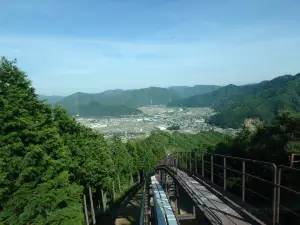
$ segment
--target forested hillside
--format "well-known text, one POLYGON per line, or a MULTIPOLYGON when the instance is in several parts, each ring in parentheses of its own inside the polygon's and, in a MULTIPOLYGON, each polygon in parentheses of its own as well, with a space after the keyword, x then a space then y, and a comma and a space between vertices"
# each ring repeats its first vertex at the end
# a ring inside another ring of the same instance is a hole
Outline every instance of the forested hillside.
POLYGON ((215 85, 196 85, 192 87, 184 86, 172 86, 168 88, 175 91, 181 96, 179 97, 185 98, 190 97, 194 95, 198 95, 212 92, 222 87, 215 85))
POLYGON ((258 118, 267 122, 271 122, 281 110, 287 109, 299 112, 300 110, 300 88, 299 84, 300 74, 293 76, 289 75, 278 77, 272 80, 254 84, 241 86, 229 85, 219 89, 213 92, 202 95, 196 95, 186 99, 172 102, 169 106, 200 107, 212 107, 219 113, 210 118, 209 122, 222 127, 230 127, 237 128, 241 126, 246 118, 258 118))
POLYGON ((282 78, 282 82, 278 82, 278 85, 271 85, 263 89, 262 91, 244 96, 243 98, 226 105, 217 109, 220 112, 209 119, 209 122, 218 125, 222 127, 232 127, 237 128, 241 126, 246 118, 259 118, 267 123, 271 123, 280 112, 282 110, 290 110, 296 112, 300 112, 300 74, 290 77, 286 77, 286 80, 282 78))
POLYGON ((57 103, 65 109, 72 115, 79 113, 82 116, 117 116, 121 115, 138 114, 142 112, 134 107, 146 105, 166 104, 172 99, 179 99, 180 97, 173 91, 162 88, 151 87, 151 88, 135 90, 122 91, 122 90, 107 91, 100 93, 96 94, 80 93, 76 93, 65 98, 57 103))
POLYGON ((25 73, 16 66, 15 62, 11 62, 3 58, 0 64, 0 179, 0 224, 82 224, 84 219, 82 207, 83 193, 86 193, 88 185, 92 187, 95 195, 99 195, 100 188, 108 192, 108 200, 112 200, 112 185, 120 176, 121 190, 116 192, 119 197, 129 187, 131 175, 135 176, 142 171, 152 171, 160 158, 164 156, 166 150, 170 151, 174 148, 185 148, 197 149, 203 146, 210 148, 220 140, 219 134, 211 133, 191 136, 178 134, 174 136, 160 133, 155 133, 146 139, 138 142, 129 142, 125 144, 121 142, 120 138, 115 137, 112 142, 107 143, 102 135, 78 123, 59 107, 52 107, 39 100, 25 73))
MULTIPOLYGON (((213 151, 218 154, 251 159, 274 163, 278 166, 281 165, 290 166, 290 162, 289 153, 300 153, 300 115, 286 111, 281 113, 269 124, 259 124, 254 130, 248 126, 244 126, 241 132, 235 137, 228 136, 221 141, 213 151)), ((272 201, 268 201, 264 198, 272 199, 272 195, 271 186, 258 180, 249 178, 246 182, 247 190, 251 190, 259 194, 259 196, 250 191, 246 191, 246 201, 256 206, 260 209, 268 209, 272 207, 272 201)), ((291 210, 300 214, 300 196, 286 191, 281 191, 281 204, 291 210)), ((272 170, 264 165, 260 165, 255 163, 247 163, 246 170, 252 174, 268 180, 272 180, 274 175, 272 170)), ((300 187, 299 172, 290 172, 286 171, 282 177, 281 184, 285 185, 289 188, 300 192, 300 187)), ((228 183, 227 190, 237 195, 241 196, 241 192, 242 178, 235 173, 227 170, 228 183)), ((300 218, 291 212, 281 210, 281 224, 297 225, 300 224, 300 218)), ((241 164, 229 159, 226 166, 236 170, 241 171, 241 164)), ((223 170, 216 168, 214 172, 222 178, 223 170)), ((214 182, 222 186, 223 180, 216 177, 214 182)), ((218 161, 217 156, 215 163, 222 165, 223 161, 218 161)), ((300 163, 295 163, 294 167, 300 169, 300 163)))
MULTIPOLYGON (((90 105, 93 101, 95 106, 95 102, 101 103, 102 107, 109 105, 117 105, 116 110, 121 112, 118 114, 120 115, 126 111, 124 107, 125 106, 132 108, 148 105, 156 105, 167 104, 171 101, 180 99, 191 96, 195 94, 204 93, 210 92, 219 88, 219 86, 211 85, 199 85, 192 87, 176 87, 178 86, 167 88, 149 87, 149 88, 129 90, 122 90, 118 89, 105 91, 101 93, 92 94, 79 92, 66 97, 57 103, 59 105, 66 109, 69 112, 73 112, 70 114, 74 114, 73 111, 81 107, 85 113, 84 105, 90 105)), ((134 113, 134 109, 128 110, 128 114, 134 113)), ((93 114, 96 114, 100 116, 97 112, 101 112, 99 110, 95 110, 93 114)), ((103 110, 107 112, 111 111, 108 106, 108 109, 103 110)), ((113 114, 109 114, 110 116, 114 116, 113 114)))
POLYGON ((215 91, 203 94, 194 95, 188 98, 183 99, 176 101, 172 101, 168 106, 192 107, 212 107, 218 109, 223 106, 231 103, 239 99, 242 99, 250 94, 258 93, 267 89, 274 88, 279 88, 284 85, 292 79, 293 79, 293 76, 287 75, 285 76, 278 77, 270 81, 264 81, 260 83, 240 86, 238 86, 231 84, 218 89, 215 91))
POLYGON ((59 105, 64 106, 68 105, 68 106, 84 105, 88 104, 92 102, 98 102, 103 104, 107 104, 124 105, 131 107, 136 107, 140 106, 147 105, 167 104, 170 100, 175 99, 179 99, 180 97, 176 92, 162 88, 151 87, 144 89, 132 90, 113 92, 104 92, 96 94, 78 93, 68 96, 58 103, 59 105))
POLYGON ((218 132, 211 131, 207 132, 202 132, 198 134, 186 134, 175 132, 172 134, 165 132, 161 132, 153 133, 150 138, 146 139, 146 143, 152 142, 156 142, 155 144, 162 147, 157 147, 163 149, 169 153, 176 151, 188 151, 192 149, 197 149, 202 151, 207 150, 211 151, 215 146, 223 140, 224 135, 218 132))
POLYGON ((140 114, 144 113, 140 110, 135 108, 128 107, 123 105, 105 105, 98 102, 90 102, 89 104, 83 105, 73 105, 69 106, 65 105, 64 108, 70 115, 77 115, 77 114, 84 117, 91 117, 110 116, 114 116, 129 115, 140 114))

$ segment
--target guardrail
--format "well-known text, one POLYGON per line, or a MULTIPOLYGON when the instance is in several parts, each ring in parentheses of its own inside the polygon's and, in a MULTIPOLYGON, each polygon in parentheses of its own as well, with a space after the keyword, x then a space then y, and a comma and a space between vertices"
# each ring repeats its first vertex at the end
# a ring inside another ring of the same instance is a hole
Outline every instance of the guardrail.
MULTIPOLYGON (((287 187, 287 186, 282 185, 282 172, 285 171, 297 173, 298 179, 300 175, 300 169, 292 168, 284 166, 279 166, 278 175, 277 192, 277 196, 276 211, 277 209, 276 222, 279 223, 280 223, 280 217, 282 210, 280 209, 283 209, 283 211, 287 211, 300 220, 300 212, 297 213, 296 211, 290 209, 285 206, 281 205, 281 200, 282 202, 281 196, 282 198, 281 191, 283 190, 287 192, 288 194, 292 195, 297 198, 298 196, 299 202, 299 206, 300 204, 300 192, 299 192, 287 187)), ((300 206, 298 210, 300 211, 300 206)))
POLYGON ((150 225, 151 223, 151 219, 149 213, 149 200, 149 196, 147 192, 148 191, 147 186, 147 180, 146 178, 144 185, 141 200, 141 204, 140 208, 141 208, 140 220, 139 224, 142 225, 150 225))
POLYGON ((273 225, 279 224, 280 220, 281 209, 282 209, 300 218, 300 215, 292 209, 280 204, 280 191, 283 189, 300 197, 300 193, 292 189, 281 184, 281 174, 283 170, 287 170, 300 171, 299 169, 295 169, 283 166, 278 167, 273 163, 231 156, 198 152, 178 152, 163 159, 162 163, 174 166, 177 168, 189 171, 209 180, 212 183, 222 187, 224 191, 231 191, 234 189, 233 194, 239 196, 242 201, 254 206, 257 212, 262 212, 270 217, 273 225), (254 200, 258 200, 258 199, 266 205, 271 205, 263 208, 258 207, 254 200), (266 184, 270 187, 270 192, 259 193, 259 188, 266 188, 266 184), (258 185, 249 185, 251 184, 250 180, 258 185), (216 182, 216 178, 221 180, 216 182), (250 170, 247 166, 252 168, 250 170))
POLYGON ((291 153, 289 157, 290 159, 290 167, 293 167, 295 163, 299 163, 300 162, 299 158, 298 160, 295 160, 295 157, 299 157, 300 155, 300 154, 291 153))
MULTIPOLYGON (((209 216, 211 220, 214 224, 220 224, 222 223, 220 219, 216 216, 212 209, 203 202, 202 206, 201 206, 204 213, 205 214, 209 215, 209 216)), ((187 192, 188 193, 192 196, 193 196, 192 198, 196 200, 196 198, 193 194, 193 193, 189 191, 190 187, 191 186, 186 185, 184 180, 179 176, 177 177, 178 181, 187 192)), ((174 172, 174 170, 167 169, 168 173, 172 175, 170 176, 174 176, 176 174, 173 174, 176 173, 177 175, 177 168, 178 170, 177 166, 174 172)), ((195 190, 199 190, 199 188, 193 183, 191 183, 191 184, 195 190)), ((174 168, 175 166, 174 161, 172 165, 174 168)), ((212 202, 209 202, 213 205, 216 205, 212 202)))

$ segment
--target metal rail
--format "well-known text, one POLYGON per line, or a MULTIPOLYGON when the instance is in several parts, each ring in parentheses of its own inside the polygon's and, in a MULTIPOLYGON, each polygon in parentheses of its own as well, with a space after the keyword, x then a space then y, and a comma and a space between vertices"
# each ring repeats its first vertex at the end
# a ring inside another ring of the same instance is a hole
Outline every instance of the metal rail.
POLYGON ((164 159, 161 163, 167 165, 177 165, 175 171, 179 168, 184 169, 197 175, 200 167, 202 178, 208 178, 210 182, 216 184, 213 178, 219 178, 223 180, 223 190, 228 192, 228 172, 231 172, 241 179, 241 183, 236 182, 232 183, 241 189, 241 195, 240 197, 243 202, 247 202, 246 197, 248 192, 262 199, 267 200, 272 204, 271 210, 263 209, 264 213, 271 212, 272 225, 279 224, 280 222, 280 216, 283 212, 287 212, 295 216, 300 220, 300 212, 297 210, 289 208, 281 204, 282 199, 281 192, 283 190, 298 197, 300 200, 300 192, 295 190, 290 187, 282 185, 282 171, 296 172, 300 173, 300 169, 292 168, 285 166, 277 166, 273 163, 250 159, 231 156, 216 154, 212 154, 200 152, 178 152, 164 159), (272 186, 271 187, 272 195, 268 197, 248 187, 247 182, 250 178, 272 186), (253 174, 250 173, 253 171, 246 170, 246 165, 250 164, 256 165, 266 170, 266 169, 271 173, 269 177, 264 177, 253 174), (215 168, 217 168, 219 173, 215 173, 215 168), (211 160, 205 160, 208 156, 211 160), (241 169, 237 169, 239 163, 241 169), (206 166, 210 166, 210 169, 207 169, 206 166), (216 161, 221 162, 221 164, 216 162, 216 161), (231 159, 233 162, 229 162, 231 159), (206 176, 208 171, 208 177, 206 176))
POLYGON ((276 224, 276 187, 277 169, 276 165, 272 163, 249 159, 230 156, 217 154, 202 153, 202 152, 198 154, 190 152, 178 152, 174 155, 168 156, 172 159, 165 159, 163 163, 171 164, 176 159, 179 167, 193 173, 198 174, 198 165, 201 169, 201 174, 202 178, 209 179, 211 183, 215 183, 213 178, 219 178, 223 179, 223 190, 227 191, 228 178, 227 174, 229 171, 233 173, 241 179, 241 184, 235 183, 236 186, 241 188, 241 195, 240 197, 243 202, 246 202, 246 196, 247 192, 250 192, 258 197, 271 201, 272 205, 271 213, 272 223, 274 225, 276 224), (272 186, 272 196, 270 199, 254 190, 252 190, 248 187, 246 182, 249 178, 254 179, 261 182, 269 184, 272 186), (251 163, 260 166, 266 167, 271 171, 273 179, 269 180, 249 173, 252 171, 246 171, 246 165, 251 163), (240 170, 239 170, 230 166, 232 164, 236 165, 238 161, 241 166, 240 170), (223 162, 222 165, 215 163, 216 159, 219 159, 219 162, 223 162), (219 174, 214 172, 216 167, 219 169, 219 174), (210 170, 205 168, 206 164, 210 166, 210 170), (203 160, 208 157, 211 159, 209 161, 203 160), (208 177, 205 172, 210 172, 208 177), (233 163, 228 162, 229 160, 233 160, 233 163), (191 155, 194 154, 194 157, 191 155))
POLYGON ((156 213, 157 225, 178 225, 178 223, 172 208, 164 191, 162 187, 156 179, 155 176, 152 176, 151 179, 153 193, 153 197, 155 205, 156 213))
POLYGON ((294 172, 297 173, 297 174, 299 178, 300 173, 300 169, 292 168, 285 166, 279 166, 278 174, 277 193, 276 214, 277 213, 276 217, 276 221, 279 225, 280 221, 280 219, 281 209, 285 210, 297 217, 300 221, 300 213, 293 210, 285 206, 281 205, 281 191, 282 189, 293 195, 298 197, 299 201, 300 199, 300 192, 296 191, 292 189, 282 185, 282 171, 294 172))
MULTIPOLYGON (((223 190, 226 191, 228 182, 227 173, 229 171, 233 172, 240 177, 241 181, 241 185, 235 183, 236 186, 240 186, 242 192, 241 197, 242 201, 246 202, 246 191, 250 192, 261 198, 263 198, 272 202, 272 207, 271 211, 272 223, 273 225, 275 224, 276 216, 276 179, 277 169, 276 165, 272 163, 255 160, 224 155, 216 154, 201 153, 194 156, 194 165, 198 165, 198 159, 201 155, 201 176, 206 179, 205 172, 209 172, 209 178, 212 183, 214 183, 214 177, 217 177, 223 179, 223 190), (272 185, 272 189, 273 194, 271 199, 269 199, 257 192, 246 187, 246 182, 247 178, 250 178, 258 180, 262 182, 267 183, 272 185), (246 164, 250 164, 248 163, 252 163, 269 167, 272 171, 272 175, 273 179, 269 180, 247 173, 246 168, 246 164), (231 159, 240 162, 241 166, 240 170, 234 169, 228 166, 228 160, 231 159), (215 166, 222 170, 223 177, 219 175, 214 172, 215 166), (215 158, 220 158, 220 161, 223 161, 223 165, 217 164, 214 162, 215 158), (210 156, 210 161, 203 160, 205 156, 210 156), (210 170, 205 169, 205 165, 210 165, 210 170)), ((181 158, 185 158, 186 166, 185 164, 185 169, 192 172, 197 173, 196 166, 194 166, 194 171, 192 171, 193 166, 192 159, 192 152, 187 152, 185 153, 177 153, 180 155, 186 155, 181 158), (187 159, 189 155, 190 160, 187 159)), ((263 211, 269 211, 268 209, 263 211)), ((176 156, 179 158, 181 156, 176 156)))
POLYGON ((147 180, 146 178, 145 183, 143 189, 143 191, 141 199, 141 204, 140 208, 141 208, 140 220, 139 224, 142 225, 150 225, 151 223, 150 211, 149 196, 147 185, 147 180))
POLYGON ((144 225, 144 220, 145 204, 145 184, 144 186, 141 199, 141 204, 140 206, 141 210, 140 219, 140 223, 138 224, 143 225, 144 225))
MULTIPOLYGON (((210 206, 209 206, 204 202, 203 201, 202 208, 203 212, 209 214, 210 218, 213 219, 214 223, 219 224, 221 224, 221 220, 216 216, 210 206)), ((187 192, 189 192, 189 187, 182 178, 181 176, 177 176, 177 180, 178 180, 182 187, 184 187, 187 192)), ((173 165, 173 169, 169 171, 167 167, 166 169, 170 175, 171 174, 174 175, 174 170, 176 176, 178 172, 178 167, 175 165, 173 165)), ((196 183, 191 183, 191 184, 195 190, 200 191, 202 191, 194 184, 196 183)), ((189 194, 195 199, 197 199, 197 197, 192 194, 194 193, 190 192, 189 194)), ((210 204, 215 206, 215 204, 211 201, 208 198, 208 200, 210 204)))

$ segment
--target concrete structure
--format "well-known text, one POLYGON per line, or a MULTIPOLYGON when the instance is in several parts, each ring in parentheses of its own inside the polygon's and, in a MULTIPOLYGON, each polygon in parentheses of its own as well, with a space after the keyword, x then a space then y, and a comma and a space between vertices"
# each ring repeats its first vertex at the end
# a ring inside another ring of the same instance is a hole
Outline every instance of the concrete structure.
POLYGON ((172 208, 166 195, 162 187, 157 180, 155 176, 151 176, 151 182, 153 194, 153 201, 154 201, 156 217, 157 221, 157 225, 178 225, 176 218, 173 212, 172 208))

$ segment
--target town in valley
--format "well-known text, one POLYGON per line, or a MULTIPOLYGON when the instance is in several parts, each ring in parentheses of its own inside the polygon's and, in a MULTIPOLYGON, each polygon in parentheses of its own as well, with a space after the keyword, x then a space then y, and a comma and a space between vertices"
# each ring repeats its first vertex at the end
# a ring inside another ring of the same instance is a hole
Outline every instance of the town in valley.
POLYGON ((116 135, 121 137, 122 141, 127 141, 129 139, 143 138, 148 137, 151 133, 156 131, 171 132, 176 132, 194 134, 201 132, 212 130, 227 134, 234 134, 237 130, 229 128, 225 129, 206 123, 206 119, 213 115, 214 111, 209 108, 191 108, 169 107, 162 105, 152 105, 138 108, 143 112, 143 114, 133 115, 128 115, 116 117, 82 117, 78 115, 75 117, 77 121, 91 128, 104 134, 104 137, 108 139, 116 135))

